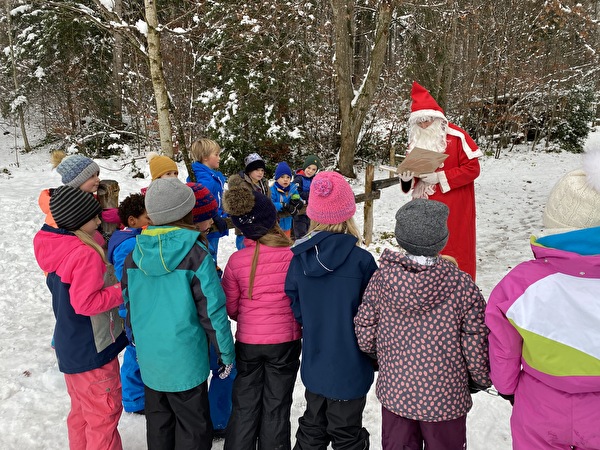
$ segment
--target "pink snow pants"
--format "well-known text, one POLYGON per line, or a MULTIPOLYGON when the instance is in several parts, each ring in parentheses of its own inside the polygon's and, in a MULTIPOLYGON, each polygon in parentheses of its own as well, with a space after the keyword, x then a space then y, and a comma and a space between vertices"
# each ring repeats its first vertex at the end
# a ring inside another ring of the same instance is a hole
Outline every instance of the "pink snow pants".
POLYGON ((600 392, 580 394, 569 394, 550 387, 525 372, 521 372, 520 380, 517 387, 511 421, 511 430, 514 450, 553 449, 600 450, 600 392))
POLYGON ((71 399, 71 408, 67 421, 70 450, 122 450, 121 440, 117 427, 122 411, 122 395, 118 357, 100 368, 77 374, 64 374, 68 392, 71 399))

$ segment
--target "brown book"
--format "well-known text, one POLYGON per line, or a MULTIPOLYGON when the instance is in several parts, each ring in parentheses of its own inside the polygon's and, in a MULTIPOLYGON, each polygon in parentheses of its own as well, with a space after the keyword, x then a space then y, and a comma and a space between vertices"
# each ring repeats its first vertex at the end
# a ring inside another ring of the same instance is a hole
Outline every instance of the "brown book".
POLYGON ((423 174, 435 172, 433 171, 437 170, 449 155, 442 153, 417 147, 415 147, 411 152, 407 154, 405 158, 397 169, 397 174, 408 171, 414 172, 414 175, 418 177, 423 174))

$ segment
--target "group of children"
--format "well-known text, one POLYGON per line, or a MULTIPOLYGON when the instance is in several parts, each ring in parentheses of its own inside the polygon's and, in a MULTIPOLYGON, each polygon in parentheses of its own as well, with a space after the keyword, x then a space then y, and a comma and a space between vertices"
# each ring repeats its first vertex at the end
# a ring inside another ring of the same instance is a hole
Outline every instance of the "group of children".
MULTIPOLYGON (((122 409, 146 413, 148 449, 211 448, 214 429, 224 429, 224 449, 292 449, 290 414, 298 369, 305 388, 306 408, 298 423, 294 449, 369 449, 369 434, 361 421, 375 370, 379 370, 375 392, 382 406, 382 445, 384 449, 461 449, 466 447, 466 416, 472 405, 471 394, 489 388, 493 379, 502 396, 514 403, 514 448, 545 448, 568 435, 562 432, 553 437, 535 434, 548 428, 548 414, 533 407, 530 390, 561 401, 572 415, 583 411, 597 419, 595 351, 575 336, 561 341, 523 305, 530 301, 551 315, 552 294, 540 288, 547 284, 585 287, 579 295, 593 296, 592 282, 598 277, 597 260, 578 244, 582 230, 538 240, 544 259, 519 268, 495 289, 488 306, 472 278, 442 253, 448 239, 448 206, 434 200, 415 198, 397 210, 394 232, 400 250, 384 250, 377 265, 371 253, 361 247, 361 237, 353 218, 356 211, 353 189, 339 173, 318 170, 321 163, 309 156, 293 182, 289 165, 280 162, 271 188, 264 181, 265 161, 257 154, 248 155, 245 170, 225 181, 218 174, 218 145, 208 140, 197 143, 196 179, 209 176, 205 184, 179 181, 177 165, 167 157, 154 155, 149 161, 153 180, 144 194, 131 194, 118 206, 122 229, 113 233, 107 249, 97 230, 103 210, 92 194, 98 185, 99 168, 91 159, 77 155, 66 157, 57 167, 64 185, 40 195, 47 221, 34 238, 34 252, 50 290, 56 322, 53 339, 60 370, 64 375, 72 406, 67 420, 70 448, 122 449, 117 426, 122 409), (244 240, 226 263, 221 277, 216 263, 218 238, 226 233, 212 225, 227 215, 244 240), (230 391, 222 390, 224 424, 218 424, 213 411, 221 400, 211 395, 209 385, 228 379, 230 391), (545 347, 567 349, 572 361, 568 365, 541 357, 545 347), (295 242, 290 239, 290 222, 280 212, 307 216, 308 229, 303 233, 293 220, 295 242), (566 270, 559 262, 565 253, 574 261, 573 270, 566 270), (118 355, 125 349, 124 362, 120 377, 118 355), (526 285, 526 271, 536 274, 531 285, 526 285), (118 283, 107 276, 112 263, 118 283), (237 323, 234 341, 229 318, 237 323), (198 166, 212 160, 212 171, 198 166), (127 321, 119 320, 119 306, 127 321), (510 286, 523 284, 517 292, 510 286)), ((589 433, 589 418, 576 428, 582 448, 597 438, 589 433)), ((549 210, 555 222, 571 223, 575 214, 549 210)), ((600 225, 600 219, 586 216, 578 226, 600 225)), ((592 296, 587 304, 571 299, 594 316, 592 296)), ((595 205, 600 204, 600 193, 594 193, 595 205)), ((596 235, 584 229, 587 240, 596 235)), ((553 414, 564 421, 564 411, 553 414)))

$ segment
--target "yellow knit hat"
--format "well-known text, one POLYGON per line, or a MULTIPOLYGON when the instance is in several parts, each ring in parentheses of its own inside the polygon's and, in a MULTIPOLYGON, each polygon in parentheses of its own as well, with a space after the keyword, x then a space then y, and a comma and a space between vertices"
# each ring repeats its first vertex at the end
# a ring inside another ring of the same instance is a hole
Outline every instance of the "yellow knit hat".
POLYGON ((159 178, 169 171, 177 171, 178 173, 178 168, 175 162, 170 158, 166 156, 162 156, 155 152, 150 152, 146 157, 149 164, 151 177, 153 181, 159 178))

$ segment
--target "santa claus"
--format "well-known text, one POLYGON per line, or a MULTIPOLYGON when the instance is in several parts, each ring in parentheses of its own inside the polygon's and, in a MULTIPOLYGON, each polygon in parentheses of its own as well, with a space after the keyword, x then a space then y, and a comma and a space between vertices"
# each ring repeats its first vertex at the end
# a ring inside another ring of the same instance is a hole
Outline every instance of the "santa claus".
POLYGON ((407 193, 412 189, 412 198, 428 198, 446 203, 450 211, 448 220, 449 238, 447 244, 441 253, 455 258, 460 268, 471 275, 474 281, 476 274, 476 215, 474 189, 474 181, 480 173, 480 167, 478 159, 482 154, 474 140, 463 130, 448 121, 442 109, 426 89, 414 81, 411 93, 412 100, 411 111, 408 121, 408 145, 407 154, 416 147, 447 154, 447 158, 435 172, 417 175, 410 172, 400 173, 402 191, 407 193))

